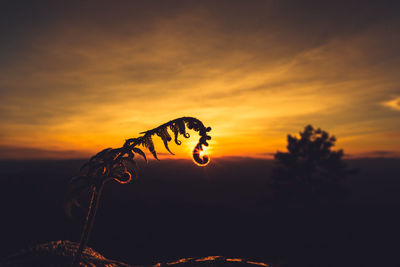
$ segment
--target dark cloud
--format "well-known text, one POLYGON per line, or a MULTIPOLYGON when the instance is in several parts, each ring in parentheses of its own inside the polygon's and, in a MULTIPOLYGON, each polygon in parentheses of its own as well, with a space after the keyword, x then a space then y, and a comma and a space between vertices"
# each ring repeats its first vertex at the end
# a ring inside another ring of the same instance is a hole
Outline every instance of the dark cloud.
POLYGON ((86 158, 90 156, 88 152, 69 150, 58 150, 44 149, 36 148, 22 147, 4 146, 0 146, 0 159, 58 159, 81 158, 86 158))
MULTIPOLYGON (((277 138, 292 132, 309 123, 340 133, 339 139, 357 132, 399 132, 394 123, 399 115, 380 104, 397 95, 399 84, 397 77, 400 65, 398 49, 400 42, 397 32, 400 20, 397 15, 399 4, 394 1, 370 1, 361 3, 356 1, 114 1, 17 1, 5 1, 0 11, 0 128, 4 144, 28 145, 41 139, 42 144, 50 140, 60 146, 67 146, 71 143, 93 143, 99 133, 108 133, 119 140, 124 132, 138 132, 143 129, 117 128, 133 118, 140 118, 143 127, 156 120, 161 122, 175 116, 194 115, 212 123, 217 130, 217 144, 223 149, 239 141, 242 151, 253 145, 252 154, 277 149, 277 138), (273 147, 267 145, 272 134, 275 139, 273 147), (235 132, 242 139, 233 141, 231 135, 235 132)), ((386 149, 386 144, 381 137, 382 149, 386 149)))
POLYGON ((400 151, 390 150, 378 150, 374 151, 369 151, 361 153, 355 154, 347 154, 346 156, 349 158, 400 158, 400 151))
POLYGON ((258 155, 272 157, 276 154, 272 152, 264 152, 262 153, 258 153, 258 155))

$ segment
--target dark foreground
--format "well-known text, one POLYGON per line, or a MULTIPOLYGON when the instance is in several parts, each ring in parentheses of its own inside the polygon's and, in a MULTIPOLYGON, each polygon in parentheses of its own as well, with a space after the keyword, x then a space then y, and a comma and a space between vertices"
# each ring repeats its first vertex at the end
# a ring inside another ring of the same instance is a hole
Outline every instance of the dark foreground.
MULTIPOLYGON (((273 210, 267 196, 266 186, 272 162, 264 160, 236 159, 219 159, 205 168, 200 168, 187 161, 170 161, 152 162, 148 165, 141 164, 140 179, 129 185, 108 184, 105 189, 89 245, 107 258, 135 265, 149 265, 161 262, 171 262, 184 258, 200 258, 209 255, 222 255, 228 258, 250 259, 255 262, 264 262, 273 266, 400 266, 398 257, 400 234, 399 226, 400 190, 400 159, 352 160, 350 164, 361 169, 360 173, 349 181, 348 188, 351 193, 346 201, 340 205, 308 210, 273 210)), ((63 213, 63 204, 68 180, 77 173, 82 161, 0 161, 1 254, 2 258, 28 247, 54 240, 79 240, 81 223, 77 220, 68 220, 63 213)))
MULTIPOLYGON (((52 267, 56 266, 61 267, 69 267, 77 250, 78 250, 79 244, 74 242, 61 240, 38 245, 20 251, 3 259, 2 266, 6 267, 25 266, 31 266, 52 267)), ((208 256, 202 257, 184 258, 172 261, 161 262, 147 266, 150 267, 173 266, 233 266, 237 267, 244 266, 262 266, 266 267, 271 266, 267 264, 246 259, 225 257, 221 256, 208 256)), ((133 266, 119 261, 108 259, 103 256, 92 248, 86 247, 82 254, 80 261, 80 266, 85 267, 93 266, 100 267, 135 267, 133 266)))

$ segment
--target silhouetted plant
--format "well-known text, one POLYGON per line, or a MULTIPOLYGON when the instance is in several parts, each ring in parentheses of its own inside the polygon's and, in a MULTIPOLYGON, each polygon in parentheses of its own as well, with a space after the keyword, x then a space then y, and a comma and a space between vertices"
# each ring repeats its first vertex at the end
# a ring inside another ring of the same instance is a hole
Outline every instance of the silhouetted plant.
POLYGON ((87 216, 83 228, 79 248, 72 263, 72 267, 79 265, 82 252, 86 246, 93 224, 102 190, 105 183, 113 180, 119 183, 124 184, 131 182, 136 175, 136 163, 134 159, 136 153, 141 156, 147 161, 145 153, 137 146, 142 146, 148 149, 155 158, 158 160, 152 137, 155 135, 159 136, 162 140, 166 149, 172 154, 167 144, 173 139, 168 131, 168 129, 173 133, 175 143, 180 146, 179 134, 189 139, 190 135, 186 131, 186 127, 200 133, 200 138, 192 152, 194 161, 199 165, 206 165, 209 161, 208 155, 200 156, 200 152, 203 151, 203 146, 208 146, 207 141, 212 138, 207 134, 211 129, 210 126, 206 128, 200 120, 192 117, 183 117, 168 122, 154 129, 140 133, 144 135, 137 138, 127 139, 122 147, 113 149, 109 148, 105 149, 94 156, 81 167, 82 174, 74 178, 70 181, 70 186, 65 208, 68 216, 72 216, 71 211, 74 206, 79 207, 79 203, 78 198, 85 190, 89 190, 91 196, 87 216))
POLYGON ((335 136, 330 136, 327 132, 320 129, 314 129, 310 124, 304 128, 299 137, 288 135, 287 139, 288 143, 287 148, 288 152, 277 152, 274 156, 278 166, 274 169, 270 185, 272 189, 274 199, 277 203, 287 205, 315 205, 319 203, 336 201, 344 195, 345 191, 342 183, 344 179, 355 171, 348 168, 342 159, 344 154, 342 149, 336 151, 332 150, 336 140, 335 136))

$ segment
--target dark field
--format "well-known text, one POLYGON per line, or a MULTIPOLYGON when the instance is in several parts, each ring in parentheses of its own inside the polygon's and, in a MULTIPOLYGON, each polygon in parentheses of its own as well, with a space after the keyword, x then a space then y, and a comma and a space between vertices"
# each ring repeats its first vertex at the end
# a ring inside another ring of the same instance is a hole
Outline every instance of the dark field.
MULTIPOLYGON (((272 210, 268 197, 267 182, 274 161, 256 159, 226 158, 213 160, 206 168, 197 167, 190 161, 168 160, 152 161, 147 165, 140 161, 140 178, 131 184, 125 185, 110 183, 105 187, 89 245, 107 257, 133 264, 146 264, 192 256, 220 255, 247 258, 281 266, 400 266, 398 254, 400 250, 400 159, 370 159, 348 160, 350 166, 360 168, 360 173, 350 178, 347 184, 349 195, 343 204, 311 210, 272 210)), ((64 214, 63 205, 68 180, 77 174, 83 160, 64 161, 0 161, 1 258, 28 246, 53 240, 65 239, 79 241, 81 224, 78 220, 68 220, 64 214)))

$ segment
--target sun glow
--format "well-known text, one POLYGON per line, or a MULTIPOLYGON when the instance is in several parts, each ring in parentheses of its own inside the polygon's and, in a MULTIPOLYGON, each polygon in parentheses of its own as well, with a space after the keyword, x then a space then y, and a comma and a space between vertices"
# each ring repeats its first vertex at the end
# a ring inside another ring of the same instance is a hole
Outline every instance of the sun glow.
POLYGON ((196 146, 193 151, 193 155, 192 159, 195 164, 199 166, 206 166, 210 162, 209 153, 208 147, 204 146, 205 145, 200 145, 200 147, 196 146), (201 163, 202 160, 205 163, 201 163), (199 160, 201 161, 198 161, 199 160))
POLYGON ((208 147, 204 146, 203 145, 203 149, 204 150, 200 151, 199 155, 202 159, 204 157, 202 156, 209 155, 209 152, 208 147))

